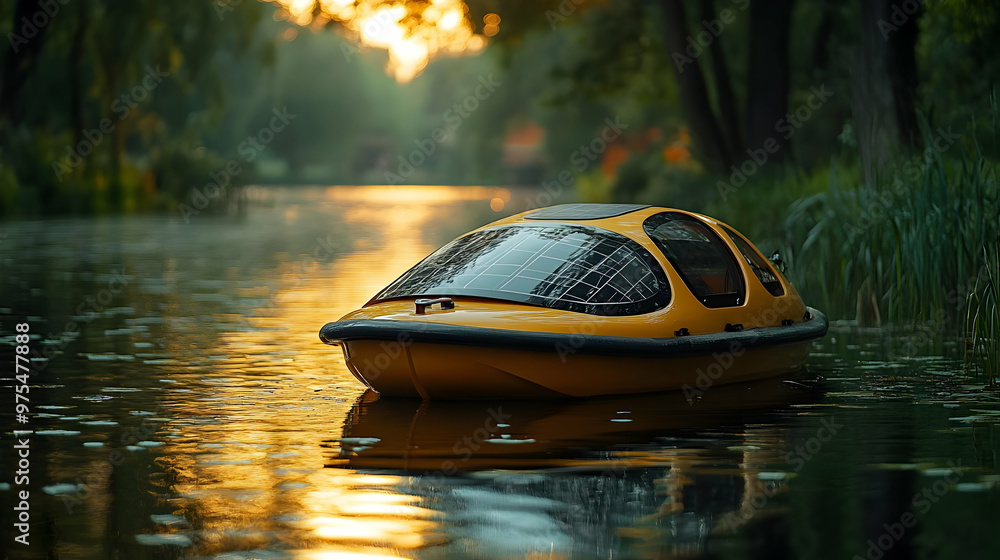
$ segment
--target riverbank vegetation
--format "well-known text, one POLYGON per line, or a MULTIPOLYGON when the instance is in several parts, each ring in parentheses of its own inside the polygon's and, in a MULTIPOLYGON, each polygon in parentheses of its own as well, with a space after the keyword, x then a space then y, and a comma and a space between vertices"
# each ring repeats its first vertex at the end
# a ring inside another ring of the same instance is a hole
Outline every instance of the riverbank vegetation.
POLYGON ((997 243, 998 88, 1000 81, 1000 8, 985 0, 773 0, 663 0, 656 2, 442 0, 433 3, 242 1, 131 2, 55 2, 56 13, 45 12, 37 0, 17 0, 0 9, 0 28, 10 32, 11 48, 0 55, 0 216, 162 211, 182 215, 184 208, 226 207, 240 184, 483 184, 536 188, 547 199, 654 203, 705 212, 746 231, 766 253, 778 249, 805 298, 836 316, 867 325, 912 323, 960 327, 968 316, 986 318, 990 308, 987 256, 997 243))

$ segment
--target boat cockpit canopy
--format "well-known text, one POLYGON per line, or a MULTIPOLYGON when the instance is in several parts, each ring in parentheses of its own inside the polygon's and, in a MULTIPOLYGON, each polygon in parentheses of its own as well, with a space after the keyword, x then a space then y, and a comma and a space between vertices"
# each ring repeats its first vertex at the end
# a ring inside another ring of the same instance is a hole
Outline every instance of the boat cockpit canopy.
POLYGON ((374 297, 371 303, 393 299, 430 296, 465 296, 495 299, 604 316, 620 316, 650 313, 666 306, 671 299, 670 285, 661 266, 649 251, 633 240, 614 232, 590 226, 560 223, 522 223, 495 227, 474 232, 453 241, 427 257, 374 297))

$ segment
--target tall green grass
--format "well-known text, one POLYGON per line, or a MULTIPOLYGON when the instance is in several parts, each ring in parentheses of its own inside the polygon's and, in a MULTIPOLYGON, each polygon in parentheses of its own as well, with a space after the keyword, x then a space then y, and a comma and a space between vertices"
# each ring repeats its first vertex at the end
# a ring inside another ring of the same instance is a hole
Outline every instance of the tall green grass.
POLYGON ((794 283, 805 294, 848 317, 852 314, 860 324, 891 324, 934 323, 943 327, 961 325, 965 300, 985 272, 982 248, 996 245, 1000 223, 996 168, 981 157, 935 153, 933 157, 918 156, 876 176, 872 184, 841 188, 832 169, 829 190, 794 202, 786 219, 784 244, 794 283))
POLYGON ((994 386, 1000 379, 1000 248, 995 244, 983 248, 986 274, 981 285, 977 285, 970 295, 966 323, 968 339, 966 360, 968 364, 982 366, 984 374, 994 386))

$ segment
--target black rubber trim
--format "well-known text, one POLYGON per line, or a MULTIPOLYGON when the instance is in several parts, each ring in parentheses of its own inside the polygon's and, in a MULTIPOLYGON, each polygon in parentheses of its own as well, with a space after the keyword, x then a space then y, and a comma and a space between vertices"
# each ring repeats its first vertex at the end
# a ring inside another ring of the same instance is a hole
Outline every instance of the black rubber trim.
POLYGON ((386 320, 350 320, 327 323, 320 331, 319 337, 324 343, 333 344, 355 340, 371 340, 394 341, 406 344, 418 342, 549 352, 562 348, 570 348, 574 353, 604 355, 626 354, 632 357, 672 357, 734 351, 733 344, 738 344, 737 349, 775 346, 809 341, 824 336, 828 329, 828 320, 824 314, 812 308, 806 308, 812 313, 812 319, 789 326, 769 327, 711 334, 661 338, 643 337, 625 337, 507 330, 425 322, 386 320))

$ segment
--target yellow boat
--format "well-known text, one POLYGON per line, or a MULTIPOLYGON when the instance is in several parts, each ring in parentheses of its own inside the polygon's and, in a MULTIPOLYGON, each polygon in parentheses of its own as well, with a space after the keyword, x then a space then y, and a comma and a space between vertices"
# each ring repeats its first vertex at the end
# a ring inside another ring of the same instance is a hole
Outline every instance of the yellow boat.
POLYGON ((430 398, 548 398, 627 394, 683 389, 688 397, 696 397, 714 385, 754 380, 801 369, 814 340, 823 336, 829 326, 825 315, 806 306, 786 278, 744 237, 725 224, 703 215, 670 208, 619 204, 566 204, 525 212, 495 222, 457 238, 418 263, 356 311, 322 327, 319 336, 324 343, 343 346, 347 367, 362 383, 382 395, 430 398))

